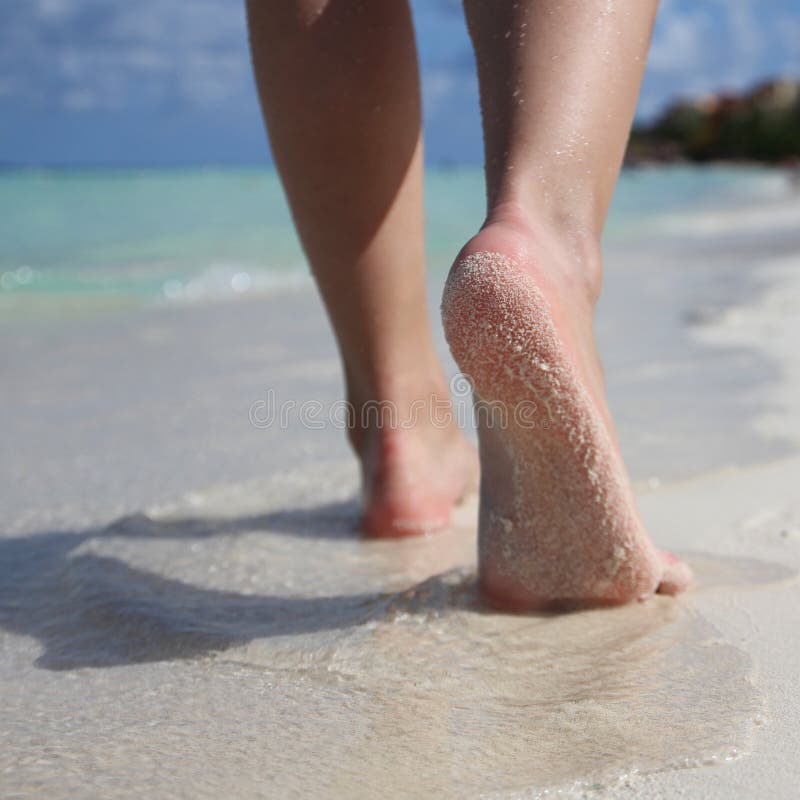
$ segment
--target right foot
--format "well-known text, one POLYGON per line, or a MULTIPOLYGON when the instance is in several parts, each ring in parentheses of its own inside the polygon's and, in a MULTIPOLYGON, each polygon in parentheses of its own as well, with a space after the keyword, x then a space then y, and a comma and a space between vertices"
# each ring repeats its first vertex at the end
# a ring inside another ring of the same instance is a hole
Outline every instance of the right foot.
POLYGON ((640 519, 604 397, 602 371, 592 335, 592 316, 598 286, 573 269, 574 261, 553 237, 537 236, 522 214, 513 212, 484 227, 461 252, 448 277, 441 306, 446 335, 456 361, 473 383, 479 432, 481 475, 479 531, 479 576, 482 592, 492 604, 513 610, 540 610, 625 603, 658 592, 674 594, 686 589, 692 577, 687 565, 655 548, 640 519), (505 409, 492 417, 491 404, 505 409))

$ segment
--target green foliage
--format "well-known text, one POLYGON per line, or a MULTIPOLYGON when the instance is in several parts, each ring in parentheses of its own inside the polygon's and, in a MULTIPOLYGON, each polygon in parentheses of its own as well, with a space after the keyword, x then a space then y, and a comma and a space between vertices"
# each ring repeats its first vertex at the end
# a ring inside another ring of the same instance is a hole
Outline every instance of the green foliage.
POLYGON ((633 131, 628 157, 636 160, 682 158, 698 161, 719 160, 750 160, 774 163, 800 158, 800 82, 783 80, 764 84, 741 96, 716 96, 697 101, 681 101, 670 106, 653 125, 633 131))

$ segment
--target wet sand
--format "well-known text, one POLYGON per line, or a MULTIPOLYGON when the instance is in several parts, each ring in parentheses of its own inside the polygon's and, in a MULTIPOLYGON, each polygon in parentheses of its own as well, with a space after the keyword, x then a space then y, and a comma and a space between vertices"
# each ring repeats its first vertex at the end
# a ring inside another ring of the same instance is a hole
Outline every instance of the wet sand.
POLYGON ((658 544, 685 555, 698 573, 698 587, 682 599, 659 598, 624 609, 529 617, 487 613, 474 593, 474 503, 460 508, 451 531, 424 540, 365 544, 354 535, 356 471, 335 424, 312 431, 289 412, 287 425, 254 426, 252 410, 273 390, 276 401, 319 399, 326 408, 342 393, 335 355, 317 299, 305 290, 231 303, 96 316, 85 321, 18 323, 3 328, 3 526, 0 537, 0 791, 4 796, 203 797, 207 796, 444 797, 534 797, 549 789, 611 797, 736 796, 794 797, 797 781, 800 590, 800 501, 798 312, 800 240, 788 230, 738 223, 681 237, 666 231, 658 246, 619 245, 609 255, 599 326, 612 402, 646 522, 658 544))

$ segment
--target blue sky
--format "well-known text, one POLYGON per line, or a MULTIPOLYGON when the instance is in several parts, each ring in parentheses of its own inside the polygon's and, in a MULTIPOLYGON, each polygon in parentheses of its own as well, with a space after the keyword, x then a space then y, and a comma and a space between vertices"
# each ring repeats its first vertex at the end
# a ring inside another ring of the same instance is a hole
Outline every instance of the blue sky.
MULTIPOLYGON (((0 163, 258 163, 268 158, 249 66, 242 0, 2 0, 0 7, 0 163)), ((719 88, 739 88, 771 75, 800 76, 800 0, 663 0, 639 107, 639 117, 651 116, 675 95, 691 95, 719 88)), ((480 161, 481 151, 476 79, 459 0, 414 0, 421 57, 429 160, 480 161)))

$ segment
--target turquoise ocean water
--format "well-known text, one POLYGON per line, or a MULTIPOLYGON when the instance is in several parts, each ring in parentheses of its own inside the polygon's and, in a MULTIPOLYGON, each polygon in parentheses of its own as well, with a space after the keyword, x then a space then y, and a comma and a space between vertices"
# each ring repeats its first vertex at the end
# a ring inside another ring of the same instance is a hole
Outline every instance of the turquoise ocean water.
MULTIPOLYGON (((0 173, 0 308, 23 313, 46 301, 49 307, 90 305, 127 306, 140 303, 180 302, 238 295, 308 282, 308 273, 275 172, 266 168, 238 169, 199 168, 166 170, 7 170, 0 173)), ((641 168, 624 172, 614 199, 606 236, 613 241, 653 235, 665 218, 680 214, 696 215, 725 206, 758 202, 785 189, 785 175, 761 168, 641 168)), ((484 206, 481 168, 429 169, 426 181, 427 242, 430 270, 444 271, 465 239, 481 224, 484 206)))

